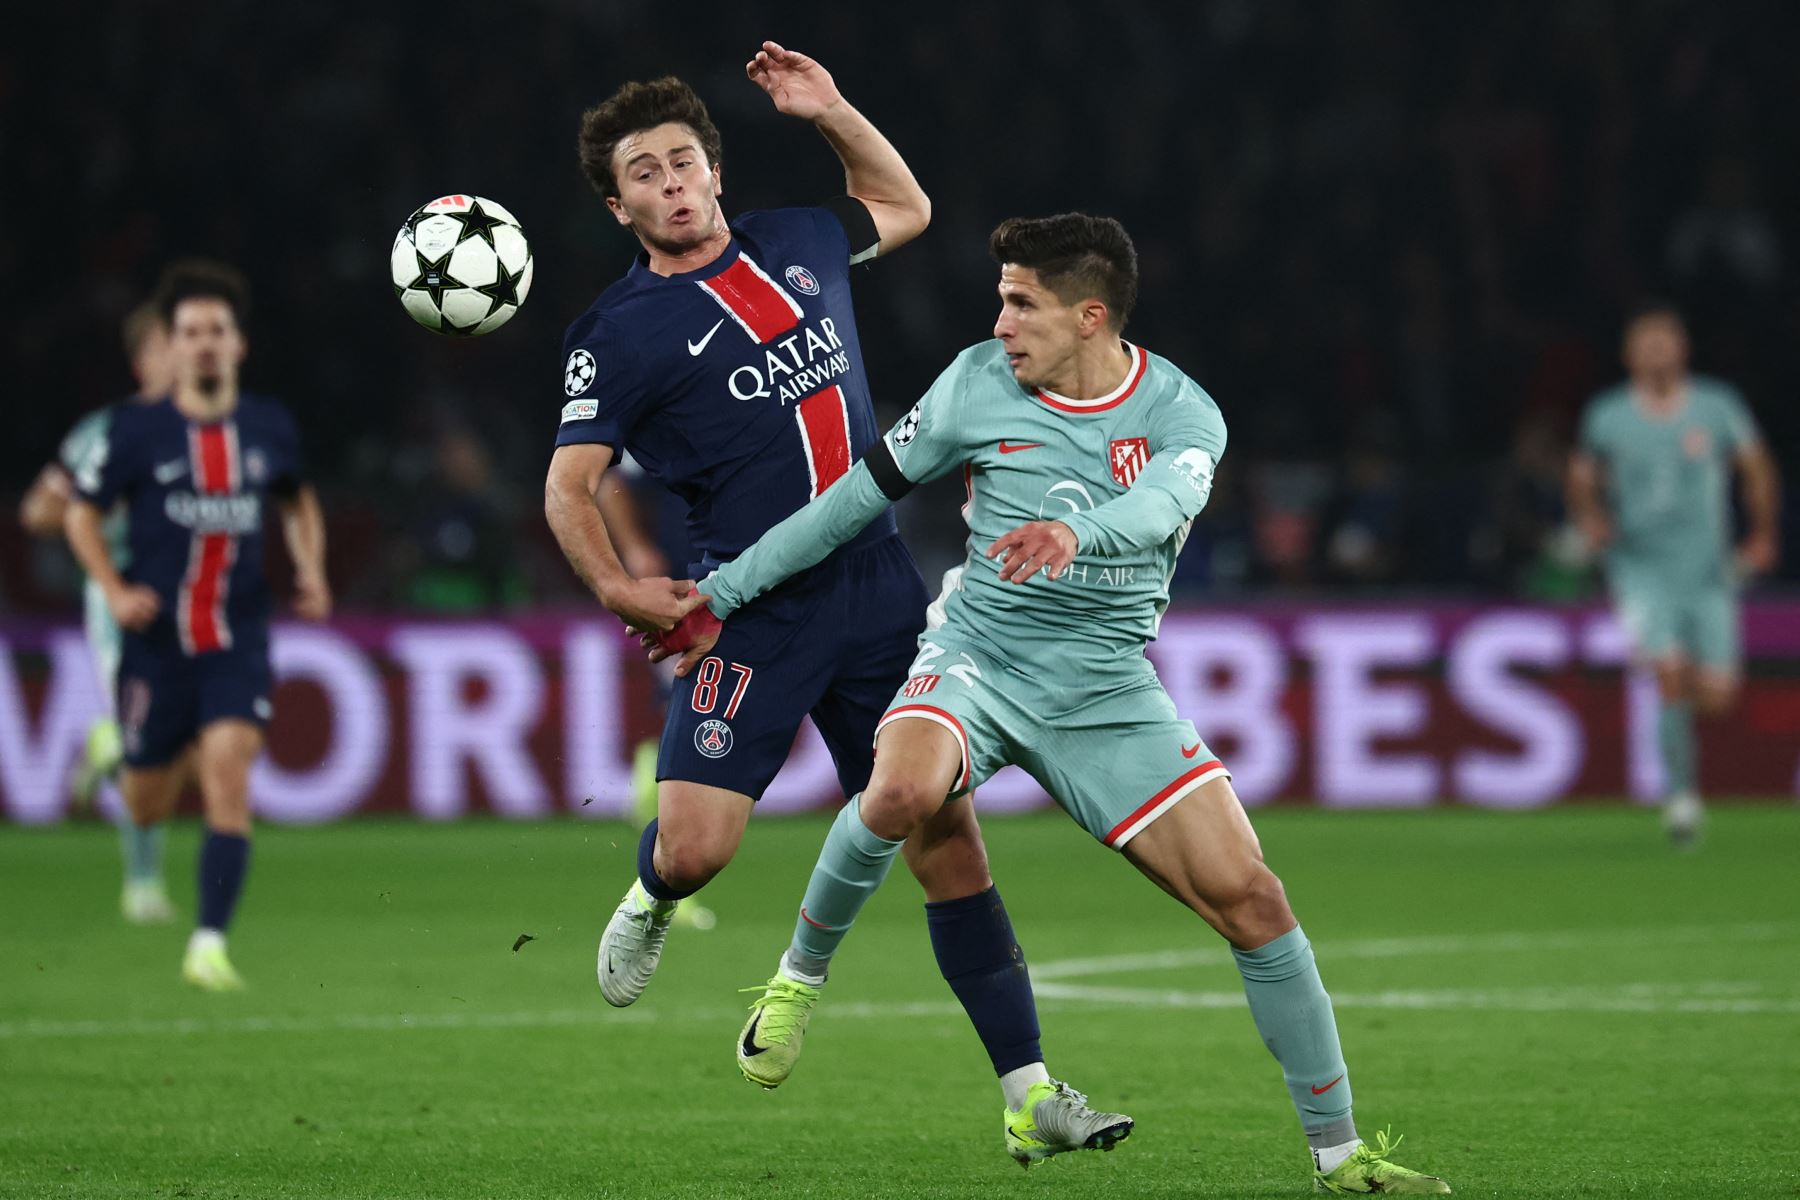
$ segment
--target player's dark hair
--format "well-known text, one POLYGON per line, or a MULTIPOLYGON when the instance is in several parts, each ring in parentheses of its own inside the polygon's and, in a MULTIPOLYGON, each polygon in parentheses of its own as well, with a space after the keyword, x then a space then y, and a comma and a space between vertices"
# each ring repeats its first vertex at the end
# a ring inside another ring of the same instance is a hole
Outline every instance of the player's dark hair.
POLYGON ((166 332, 167 323, 155 300, 151 299, 136 305, 123 318, 120 329, 122 345, 127 360, 134 360, 144 343, 157 332, 166 332))
POLYGON ((616 198, 620 191, 612 167, 612 157, 618 143, 627 136, 669 123, 681 123, 695 131, 710 168, 720 162, 722 146, 720 135, 699 95, 686 83, 672 75, 646 82, 628 82, 610 97, 582 115, 576 146, 584 175, 603 198, 616 198))
POLYGON ((188 259, 173 263, 164 272, 155 294, 155 305, 165 324, 172 327, 175 310, 182 301, 198 298, 219 299, 229 306, 240 329, 246 326, 249 303, 248 283, 242 273, 224 263, 202 259, 188 259))
POLYGON ((995 229, 990 240, 990 252, 996 262, 1035 269, 1040 281, 1066 304, 1092 297, 1105 304, 1116 329, 1123 328, 1134 306, 1138 287, 1137 255, 1131 239, 1118 220, 1079 213, 1067 213, 1041 218, 1008 218, 995 229))
POLYGON ((1641 298, 1627 307, 1621 329, 1626 334, 1641 320, 1654 317, 1669 318, 1685 328, 1685 319, 1679 307, 1672 301, 1664 297, 1651 296, 1641 298))

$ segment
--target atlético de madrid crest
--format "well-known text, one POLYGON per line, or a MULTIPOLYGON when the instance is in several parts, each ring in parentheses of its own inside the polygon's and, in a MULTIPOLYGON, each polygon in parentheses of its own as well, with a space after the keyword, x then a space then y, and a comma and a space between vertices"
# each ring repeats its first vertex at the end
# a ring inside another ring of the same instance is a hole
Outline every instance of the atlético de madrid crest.
POLYGON ((1112 476, 1120 485, 1129 488, 1147 464, 1150 456, 1148 440, 1145 436, 1112 440, 1109 449, 1109 463, 1112 476))

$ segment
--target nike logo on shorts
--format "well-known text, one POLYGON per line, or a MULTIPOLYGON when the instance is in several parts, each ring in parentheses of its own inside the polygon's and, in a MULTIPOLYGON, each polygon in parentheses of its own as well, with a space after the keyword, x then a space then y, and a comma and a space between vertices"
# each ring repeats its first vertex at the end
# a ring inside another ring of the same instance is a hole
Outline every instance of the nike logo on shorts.
POLYGON ((701 354, 723 323, 722 317, 697 343, 690 339, 687 343, 687 348, 690 355, 696 357, 701 354))

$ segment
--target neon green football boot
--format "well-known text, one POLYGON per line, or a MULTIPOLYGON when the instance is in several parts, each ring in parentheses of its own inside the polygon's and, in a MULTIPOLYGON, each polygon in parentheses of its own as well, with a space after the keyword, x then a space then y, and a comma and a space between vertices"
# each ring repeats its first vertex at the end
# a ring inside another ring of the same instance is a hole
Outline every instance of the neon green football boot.
POLYGON ((761 988, 741 989, 746 992, 762 991, 762 995, 752 1004, 750 1016, 738 1040, 736 1054, 740 1070, 746 1079, 767 1089, 774 1089, 788 1078, 800 1054, 811 1013, 821 997, 821 989, 787 978, 779 973, 761 988))
POLYGON ((209 992, 226 992, 243 990, 245 984, 227 957, 225 940, 222 934, 215 930, 197 929, 191 937, 183 961, 182 976, 189 983, 209 992))
POLYGON ((1443 1179, 1408 1169, 1388 1161, 1388 1157, 1402 1142, 1404 1136, 1389 1140, 1389 1129, 1375 1133, 1375 1147, 1360 1143, 1347 1159, 1330 1172, 1314 1171, 1315 1191, 1343 1194, 1451 1194, 1452 1188, 1443 1179))
POLYGON ((83 756, 73 772, 70 781, 71 796, 76 812, 92 811, 100 785, 117 772, 122 762, 123 752, 122 734, 117 722, 110 717, 102 717, 95 720, 89 727, 85 741, 83 756))
POLYGON ((1133 1119, 1122 1114, 1096 1111, 1088 1105, 1086 1096, 1061 1082, 1053 1079, 1031 1085, 1021 1109, 1004 1111, 1004 1129, 1007 1152, 1023 1167, 1028 1168, 1034 1163, 1060 1153, 1083 1149, 1109 1151, 1130 1135, 1134 1127, 1133 1119))

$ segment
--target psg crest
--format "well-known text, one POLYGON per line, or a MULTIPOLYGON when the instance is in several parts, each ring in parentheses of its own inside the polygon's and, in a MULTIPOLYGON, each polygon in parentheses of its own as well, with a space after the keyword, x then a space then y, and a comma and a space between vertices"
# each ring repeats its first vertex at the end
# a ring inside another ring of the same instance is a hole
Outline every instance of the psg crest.
POLYGON ((1109 463, 1112 476, 1120 485, 1129 488, 1147 464, 1150 456, 1147 437, 1134 437, 1111 441, 1109 449, 1109 463))
POLYGON ((728 725, 722 720, 710 719, 701 723, 697 728, 695 734, 695 745, 697 750, 706 757, 715 759, 723 757, 731 750, 733 743, 733 735, 728 725))
POLYGON ((792 265, 785 271, 785 277, 790 284, 800 292, 809 296, 816 296, 820 294, 820 286, 815 276, 801 265, 792 265))

